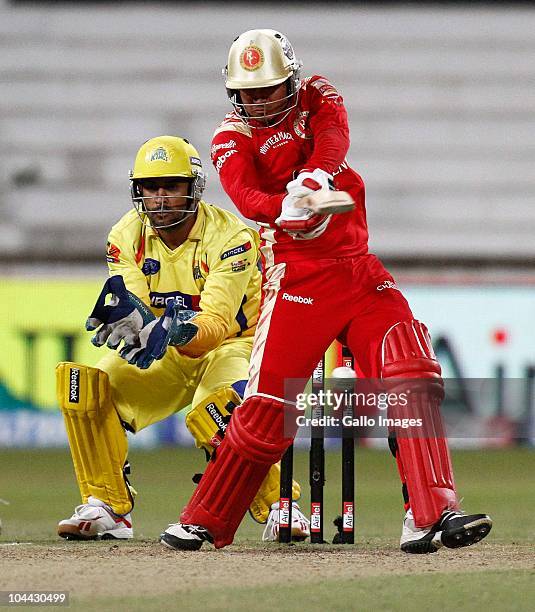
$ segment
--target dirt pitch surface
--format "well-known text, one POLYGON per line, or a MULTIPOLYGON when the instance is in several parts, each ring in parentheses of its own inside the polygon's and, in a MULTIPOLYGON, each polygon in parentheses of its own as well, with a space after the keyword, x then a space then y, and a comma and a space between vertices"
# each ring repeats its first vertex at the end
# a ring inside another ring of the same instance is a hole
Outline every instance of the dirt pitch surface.
POLYGON ((220 581, 227 586, 255 586, 286 583, 290 575, 293 583, 310 584, 330 578, 340 579, 389 575, 407 575, 458 572, 479 572, 493 570, 535 570, 535 559, 531 546, 487 544, 455 551, 444 549, 433 555, 408 555, 393 547, 368 545, 348 548, 302 545, 290 547, 240 544, 218 551, 208 548, 195 552, 175 552, 153 542, 116 543, 110 542, 67 542, 56 545, 0 543, 0 556, 2 560, 2 588, 13 590, 63 590, 82 598, 97 593, 101 596, 146 596, 172 593, 206 587, 207 576, 213 585, 220 581))

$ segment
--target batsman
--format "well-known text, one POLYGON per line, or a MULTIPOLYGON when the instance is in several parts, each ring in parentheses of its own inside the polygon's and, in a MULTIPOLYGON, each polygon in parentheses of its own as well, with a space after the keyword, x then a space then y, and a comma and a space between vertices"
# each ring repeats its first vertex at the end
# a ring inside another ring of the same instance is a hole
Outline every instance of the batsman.
POLYGON ((244 400, 235 410, 224 440, 179 520, 164 531, 161 542, 175 549, 197 549, 207 540, 219 548, 232 542, 237 528, 264 478, 292 441, 294 430, 285 426, 285 414, 292 415, 292 398, 285 395, 286 379, 307 380, 328 346, 336 339, 351 349, 359 377, 381 380, 392 389, 400 380, 409 399, 404 413, 390 417, 419 416, 425 424, 424 435, 403 435, 393 430, 390 444, 401 475, 405 514, 400 544, 407 553, 432 553, 444 546, 454 548, 476 543, 490 532, 492 521, 486 514, 466 515, 460 509, 446 437, 443 432, 440 407, 443 391, 441 372, 425 324, 416 319, 390 273, 368 249, 364 182, 345 159, 350 145, 348 120, 342 96, 328 79, 320 74, 301 79, 301 64, 286 36, 274 30, 262 29, 244 32, 231 45, 224 73, 227 93, 234 109, 216 129, 212 144, 212 159, 222 185, 241 213, 261 225, 261 250, 263 261, 263 297, 244 400))
MULTIPOLYGON (((209 455, 220 445, 234 408, 242 401, 260 302, 258 234, 229 212, 201 200, 206 181, 199 154, 187 140, 174 136, 162 136, 146 141, 138 151, 130 178, 133 209, 122 217, 109 234, 107 257, 110 275, 85 326, 94 333, 93 344, 110 348, 94 368, 66 361, 57 366, 57 395, 64 419, 82 501, 71 518, 60 521, 57 534, 66 539, 126 539, 133 538, 132 511, 136 494, 128 479, 127 431, 135 433, 191 405, 185 422, 197 445, 209 455)), ((276 539, 271 506, 278 500, 280 466, 271 467, 249 506, 252 515, 258 522, 267 523, 263 540, 276 539)), ((303 540, 308 534, 308 522, 295 504, 294 538, 303 540)), ((299 485, 294 483, 294 498, 299 497, 299 485)))

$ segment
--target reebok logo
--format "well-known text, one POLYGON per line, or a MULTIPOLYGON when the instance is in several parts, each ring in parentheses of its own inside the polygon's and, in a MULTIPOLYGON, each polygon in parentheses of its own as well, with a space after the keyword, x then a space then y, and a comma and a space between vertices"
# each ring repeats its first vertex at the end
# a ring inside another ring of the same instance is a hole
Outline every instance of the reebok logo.
POLYGON ((209 413, 211 417, 222 432, 225 432, 227 425, 227 423, 225 419, 214 403, 209 403, 206 407, 207 412, 209 413))
POLYGON ((228 150, 224 153, 218 156, 217 161, 215 161, 215 167, 217 172, 219 173, 223 165, 230 156, 234 155, 238 151, 235 149, 232 149, 228 150))
POLYGON ((308 305, 312 305, 313 303, 313 298, 309 297, 304 297, 295 295, 291 295, 285 292, 284 292, 282 296, 282 299, 288 301, 300 303, 308 305))
POLYGON ((79 392, 80 370, 77 368, 71 368, 70 371, 69 397, 69 403, 79 403, 79 392))

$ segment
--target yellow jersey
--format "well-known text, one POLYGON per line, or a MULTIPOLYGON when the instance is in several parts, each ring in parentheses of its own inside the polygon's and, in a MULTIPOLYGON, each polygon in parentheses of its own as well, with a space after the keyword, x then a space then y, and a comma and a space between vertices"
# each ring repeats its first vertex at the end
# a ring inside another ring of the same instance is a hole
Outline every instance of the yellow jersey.
POLYGON ((169 300, 174 300, 186 309, 198 312, 195 322, 199 327, 198 335, 186 345, 177 349, 180 353, 193 357, 201 356, 229 338, 254 335, 259 310, 261 281, 258 234, 231 213, 216 206, 200 201, 195 222, 186 240, 174 250, 169 248, 150 225, 142 223, 135 209, 126 213, 110 231, 107 248, 107 259, 110 275, 121 275, 128 290, 144 301, 158 317, 162 314, 169 300))

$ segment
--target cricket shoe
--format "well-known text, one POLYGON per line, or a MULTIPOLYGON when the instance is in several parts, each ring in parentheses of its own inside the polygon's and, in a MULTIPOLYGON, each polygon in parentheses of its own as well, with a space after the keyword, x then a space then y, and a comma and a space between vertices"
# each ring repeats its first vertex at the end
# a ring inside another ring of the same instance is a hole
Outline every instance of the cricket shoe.
MULTIPOLYGON (((292 541, 303 541, 310 536, 310 522, 300 509, 298 504, 294 501, 292 504, 292 520, 291 535, 292 541)), ((279 541, 279 501, 272 504, 269 516, 262 537, 262 541, 279 541)))
POLYGON ((177 550, 199 550, 204 542, 213 543, 213 539, 208 530, 201 526, 178 523, 168 525, 170 526, 160 535, 160 543, 169 548, 177 550))
POLYGON ((89 497, 88 503, 77 506, 72 517, 59 522, 57 531, 59 536, 68 540, 124 539, 133 539, 133 532, 130 514, 122 516, 114 514, 111 508, 103 502, 93 497, 89 497))
POLYGON ((420 554, 437 552, 442 546, 449 548, 458 548, 472 545, 486 537, 492 528, 492 521, 488 515, 482 514, 467 515, 462 512, 445 510, 436 524, 430 528, 422 529, 416 527, 411 509, 409 508, 404 519, 402 533, 400 541, 401 550, 409 553, 420 554))

